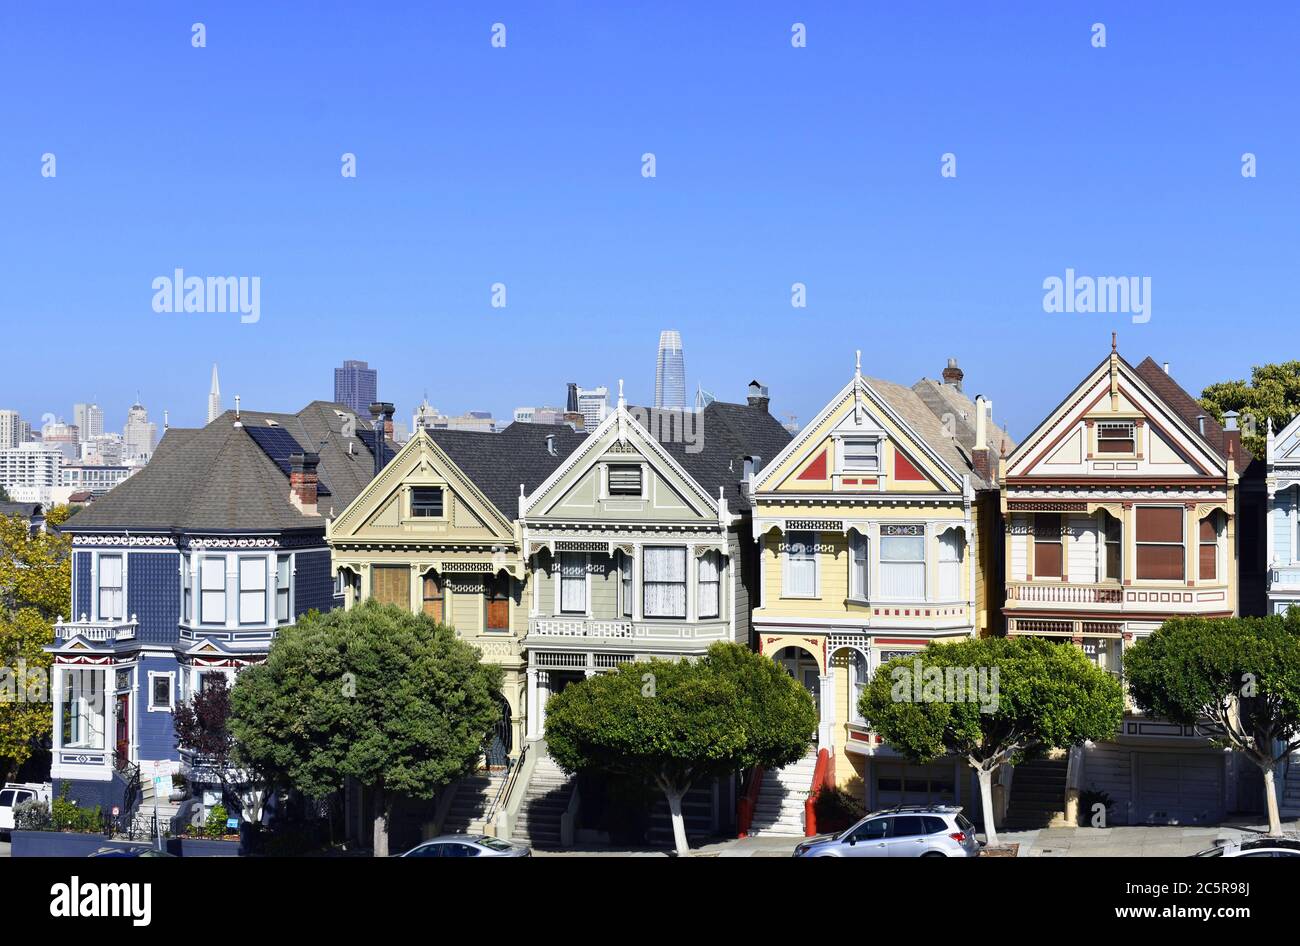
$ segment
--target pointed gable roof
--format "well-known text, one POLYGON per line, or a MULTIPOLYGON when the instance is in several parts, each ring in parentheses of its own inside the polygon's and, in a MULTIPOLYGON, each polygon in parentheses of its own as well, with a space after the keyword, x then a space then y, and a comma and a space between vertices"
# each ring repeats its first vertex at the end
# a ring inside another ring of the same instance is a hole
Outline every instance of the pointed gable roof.
POLYGON ((566 424, 554 425, 514 422, 498 433, 440 429, 429 429, 425 431, 437 445, 476 486, 509 522, 517 519, 521 483, 527 495, 552 474, 566 458, 586 440, 586 434, 576 432, 566 424), (554 437, 555 455, 547 450, 547 437, 554 437))
MULTIPOLYGON (((1198 438, 1202 440, 1222 458, 1228 459, 1227 433, 1215 417, 1156 363, 1149 355, 1134 370, 1147 386, 1177 414, 1198 438), (1202 415, 1205 419, 1204 433, 1201 432, 1199 419, 1202 415)), ((1251 464, 1253 457, 1238 439, 1234 447, 1234 460, 1237 472, 1241 473, 1251 464)))

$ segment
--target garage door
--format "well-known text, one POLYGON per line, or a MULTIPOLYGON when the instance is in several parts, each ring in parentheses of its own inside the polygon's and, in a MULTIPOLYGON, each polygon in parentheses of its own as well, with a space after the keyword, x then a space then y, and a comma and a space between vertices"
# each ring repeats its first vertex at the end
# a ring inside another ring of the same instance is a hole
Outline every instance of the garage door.
POLYGON ((1137 753, 1135 759, 1137 769, 1136 822, 1152 824, 1203 824, 1221 820, 1223 816, 1223 755, 1219 753, 1182 754, 1164 753, 1137 753))

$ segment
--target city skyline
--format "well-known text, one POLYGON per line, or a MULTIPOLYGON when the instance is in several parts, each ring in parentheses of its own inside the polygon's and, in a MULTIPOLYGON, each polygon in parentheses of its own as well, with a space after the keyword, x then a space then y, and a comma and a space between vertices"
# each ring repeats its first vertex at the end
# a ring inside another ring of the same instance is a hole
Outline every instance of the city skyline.
MULTIPOLYGON (((555 387, 570 378, 624 385, 630 403, 653 403, 647 351, 665 323, 687 331, 692 375, 723 400, 739 400, 751 377, 770 385, 775 409, 811 417, 819 379, 861 347, 865 372, 888 378, 935 377, 950 356, 1020 434, 1067 392, 1059 378, 1083 370, 1114 329, 1126 358, 1166 360, 1188 390, 1247 374, 1261 359, 1256 342, 1288 324, 1289 272, 1300 250, 1295 123, 1278 122, 1300 71, 1286 41, 1300 26, 1300 10, 1283 6, 1271 18, 1216 14, 1214 29, 1134 8, 1024 5, 1015 30, 991 29, 980 11, 955 2, 875 20, 866 10, 776 11, 749 17, 691 11, 698 28, 682 31, 676 17, 626 10, 592 10, 576 48, 548 12, 508 3, 498 15, 511 24, 509 48, 492 49, 484 13, 443 10, 432 56, 394 55, 401 24, 427 12, 400 4, 368 18, 320 16, 311 27, 323 58, 294 41, 303 25, 290 11, 230 3, 204 50, 159 28, 148 11, 85 10, 85 30, 68 34, 53 11, 30 10, 7 36, 0 69, 15 82, 56 62, 41 99, 8 102, 0 194, 8 219, 0 247, 15 274, 0 305, 5 324, 59 326, 63 358, 114 419, 140 394, 179 427, 203 424, 203 379, 217 360, 226 401, 285 410, 330 393, 322 372, 354 356, 383 368, 382 397, 410 412, 426 390, 441 409, 510 415, 515 405, 556 403, 555 387), (218 313, 153 312, 150 281, 179 267, 193 273, 261 276, 262 307, 256 324, 218 313), (1068 271, 1152 277, 1151 321, 1136 325, 1129 315, 1043 311, 1043 281, 1068 271), (195 84, 205 88, 207 121, 182 124, 150 149, 158 114, 183 115, 195 84), (205 194, 205 227, 159 227, 154 208, 190 202, 198 188, 205 194), (1073 101, 1095 101, 1094 134, 1081 134, 1073 101), (425 91, 456 82, 474 94, 431 104, 425 91), (256 141, 257 151, 231 163, 218 143, 256 141), (1090 45, 1089 17, 1108 19, 1108 48, 1090 45), (808 48, 790 47, 790 20, 807 20, 808 48), (508 387, 481 365, 516 365, 508 387), (1258 177, 1242 177, 1242 153, 1258 155, 1258 177), (356 155, 356 179, 339 175, 341 154, 356 155), (42 154, 58 157, 57 178, 40 176, 42 154), (506 308, 492 307, 492 284, 508 287, 506 308), (556 332, 557 320, 608 331, 556 332), (641 176, 645 153, 657 155, 656 177, 641 176), (791 305, 793 284, 806 287, 806 308, 791 305), (326 94, 341 69, 358 80, 326 94), (956 178, 940 174, 947 153, 956 155, 956 178), (439 365, 435 353, 451 346, 460 357, 439 365), (681 68, 662 71, 664 48, 681 68)), ((7 374, 0 401, 33 422, 85 398, 34 359, 7 374)))

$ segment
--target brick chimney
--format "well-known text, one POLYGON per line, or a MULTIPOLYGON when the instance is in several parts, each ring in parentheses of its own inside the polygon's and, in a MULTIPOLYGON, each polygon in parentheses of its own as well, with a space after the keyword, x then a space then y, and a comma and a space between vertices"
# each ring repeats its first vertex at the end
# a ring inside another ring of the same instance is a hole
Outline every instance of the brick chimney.
POLYGON ((991 421, 992 404, 980 394, 975 398, 976 414, 976 427, 975 442, 972 451, 972 464, 975 474, 987 482, 994 478, 994 456, 989 443, 989 425, 991 421))
POLYGON ((958 366, 958 362, 956 358, 949 358, 947 362, 947 367, 943 370, 942 375, 944 383, 955 387, 957 391, 961 392, 964 377, 964 373, 958 366))
POLYGON ((767 411, 769 407, 770 400, 768 394, 768 387, 753 379, 748 386, 748 394, 747 401, 749 405, 767 411))
POLYGON ((319 454, 311 452, 293 454, 289 457, 290 467, 289 481, 290 485, 290 502, 305 515, 317 515, 317 505, 318 473, 319 454))
POLYGON ((1243 455, 1242 434, 1238 421, 1240 416, 1238 412, 1229 410, 1224 414, 1224 437, 1225 451, 1229 459, 1235 461, 1236 457, 1243 455))
POLYGON ((390 402, 377 402, 371 404, 369 410, 373 418, 372 429, 377 433, 374 451, 374 475, 378 476, 382 471, 385 464, 384 457, 384 442, 392 439, 393 433, 393 418, 395 410, 394 405, 390 402))

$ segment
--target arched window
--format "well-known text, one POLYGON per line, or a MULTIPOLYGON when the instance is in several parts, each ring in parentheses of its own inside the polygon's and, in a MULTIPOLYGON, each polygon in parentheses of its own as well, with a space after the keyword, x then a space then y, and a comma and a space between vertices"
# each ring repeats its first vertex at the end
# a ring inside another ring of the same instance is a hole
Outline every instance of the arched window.
POLYGON ((445 598, 442 580, 435 572, 431 571, 423 575, 422 590, 422 611, 438 623, 444 623, 445 607, 444 609, 445 598))

